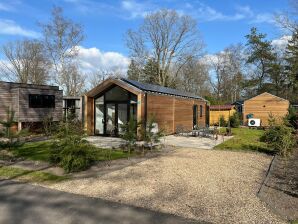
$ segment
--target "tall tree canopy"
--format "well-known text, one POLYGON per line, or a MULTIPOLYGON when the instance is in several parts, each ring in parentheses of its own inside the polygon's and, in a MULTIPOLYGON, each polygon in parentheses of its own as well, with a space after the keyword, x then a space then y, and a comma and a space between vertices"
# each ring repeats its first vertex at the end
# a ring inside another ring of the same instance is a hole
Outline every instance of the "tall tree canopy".
POLYGON ((157 63, 157 73, 151 75, 156 77, 149 78, 149 80, 155 80, 157 84, 164 86, 173 86, 178 72, 188 60, 199 55, 203 45, 197 27, 196 21, 189 16, 183 15, 179 15, 176 11, 165 9, 148 14, 137 31, 128 30, 127 35, 127 45, 130 50, 131 58, 143 68, 149 59, 157 63))
POLYGON ((7 43, 1 47, 2 52, 6 58, 6 61, 0 61, 0 74, 12 81, 23 83, 40 84, 46 84, 49 78, 49 74, 50 62, 44 53, 43 45, 40 41, 34 40, 21 40, 7 43))
POLYGON ((80 94, 81 90, 80 86, 81 87, 84 83, 84 79, 80 73, 79 73, 77 65, 78 61, 75 61, 78 51, 77 46, 84 40, 83 30, 82 26, 64 17, 62 8, 54 7, 52 11, 52 16, 50 21, 45 24, 40 24, 43 32, 43 40, 46 52, 51 61, 53 65, 53 77, 56 83, 57 84, 64 89, 65 95, 75 95, 80 94))

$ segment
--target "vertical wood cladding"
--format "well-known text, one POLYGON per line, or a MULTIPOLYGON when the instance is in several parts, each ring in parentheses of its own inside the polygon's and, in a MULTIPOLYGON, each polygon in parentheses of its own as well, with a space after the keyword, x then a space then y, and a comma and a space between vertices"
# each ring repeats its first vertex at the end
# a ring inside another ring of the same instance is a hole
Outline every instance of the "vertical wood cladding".
POLYGON ((148 94, 147 101, 147 108, 148 118, 151 116, 155 117, 156 121, 159 125, 159 127, 165 129, 166 133, 169 134, 175 133, 177 126, 182 126, 186 130, 192 130, 193 126, 193 105, 198 105, 198 118, 197 116, 199 126, 206 126, 206 102, 202 100, 198 100, 186 98, 171 96, 148 94), (200 104, 202 107, 202 116, 200 116, 200 104))
POLYGON ((85 114, 84 125, 87 131, 87 134, 92 135, 94 135, 94 126, 95 122, 94 111, 94 98, 92 97, 85 96, 85 114))
POLYGON ((248 100, 244 101, 243 112, 244 121, 247 123, 248 120, 246 116, 249 114, 253 114, 253 117, 261 119, 261 122, 263 126, 267 126, 268 124, 269 115, 271 114, 276 117, 280 119, 285 116, 288 112, 289 105, 289 101, 275 96, 268 93, 264 93, 259 95, 248 100))
POLYGON ((236 112, 237 112, 235 108, 230 109, 232 110, 225 109, 221 110, 210 110, 210 125, 216 125, 214 124, 218 125, 219 123, 220 117, 223 116, 226 122, 227 121, 228 121, 230 116, 231 116, 236 112))
POLYGON ((0 82, 0 100, 1 104, 0 109, 0 119, 5 119, 6 115, 6 111, 8 107, 12 108, 15 112, 15 117, 17 122, 40 122, 48 115, 52 116, 54 121, 58 121, 62 119, 63 110, 62 109, 62 102, 63 94, 61 90, 57 87, 49 86, 31 85, 15 83, 0 82), (34 94, 55 95, 55 108, 29 108, 29 94, 34 94))

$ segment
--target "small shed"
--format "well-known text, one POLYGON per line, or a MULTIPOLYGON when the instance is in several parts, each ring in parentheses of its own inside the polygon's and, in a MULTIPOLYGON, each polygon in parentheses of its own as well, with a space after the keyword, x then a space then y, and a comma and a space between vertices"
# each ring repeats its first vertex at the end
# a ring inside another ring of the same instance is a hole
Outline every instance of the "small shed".
POLYGON ((268 121, 270 114, 271 114, 279 120, 283 117, 288 113, 289 104, 290 104, 288 100, 282 98, 271 94, 267 92, 265 92, 261 94, 249 99, 244 101, 243 110, 243 114, 244 124, 247 124, 248 120, 248 116, 250 115, 254 118, 262 119, 261 120, 261 124, 262 126, 266 126, 270 123, 268 121))
POLYGON ((236 109, 235 105, 211 105, 209 109, 210 111, 210 125, 218 125, 219 123, 220 118, 222 115, 227 122, 229 118, 229 117, 233 115, 236 111, 236 109))
POLYGON ((85 128, 90 135, 105 135, 116 136, 121 135, 122 131, 121 126, 132 118, 139 122, 143 122, 144 126, 150 117, 154 117, 159 127, 165 130, 168 135, 176 132, 177 128, 183 126, 183 129, 192 130, 194 126, 206 126, 206 112, 208 101, 194 94, 185 92, 170 88, 135 81, 122 78, 123 79, 110 79, 106 80, 85 94, 85 128))

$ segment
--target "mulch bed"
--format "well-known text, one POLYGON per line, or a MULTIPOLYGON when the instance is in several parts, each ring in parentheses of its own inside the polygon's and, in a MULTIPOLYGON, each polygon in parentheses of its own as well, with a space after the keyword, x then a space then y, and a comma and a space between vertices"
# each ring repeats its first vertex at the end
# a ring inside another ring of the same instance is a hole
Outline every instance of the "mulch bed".
POLYGON ((273 211, 285 219, 290 221, 294 220, 298 220, 298 148, 296 148, 293 153, 289 158, 283 158, 279 156, 276 156, 272 163, 271 168, 265 181, 258 195, 273 211))

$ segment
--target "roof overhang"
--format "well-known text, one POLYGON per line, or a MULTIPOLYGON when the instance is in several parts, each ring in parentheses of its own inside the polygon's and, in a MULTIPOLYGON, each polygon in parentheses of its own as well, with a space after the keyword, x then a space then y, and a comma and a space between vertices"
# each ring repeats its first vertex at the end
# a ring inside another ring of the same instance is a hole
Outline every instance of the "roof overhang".
POLYGON ((113 79, 111 78, 104 81, 86 93, 85 95, 89 97, 95 97, 99 95, 108 88, 114 85, 120 86, 122 88, 136 95, 137 95, 143 92, 139 89, 119 79, 113 79))

